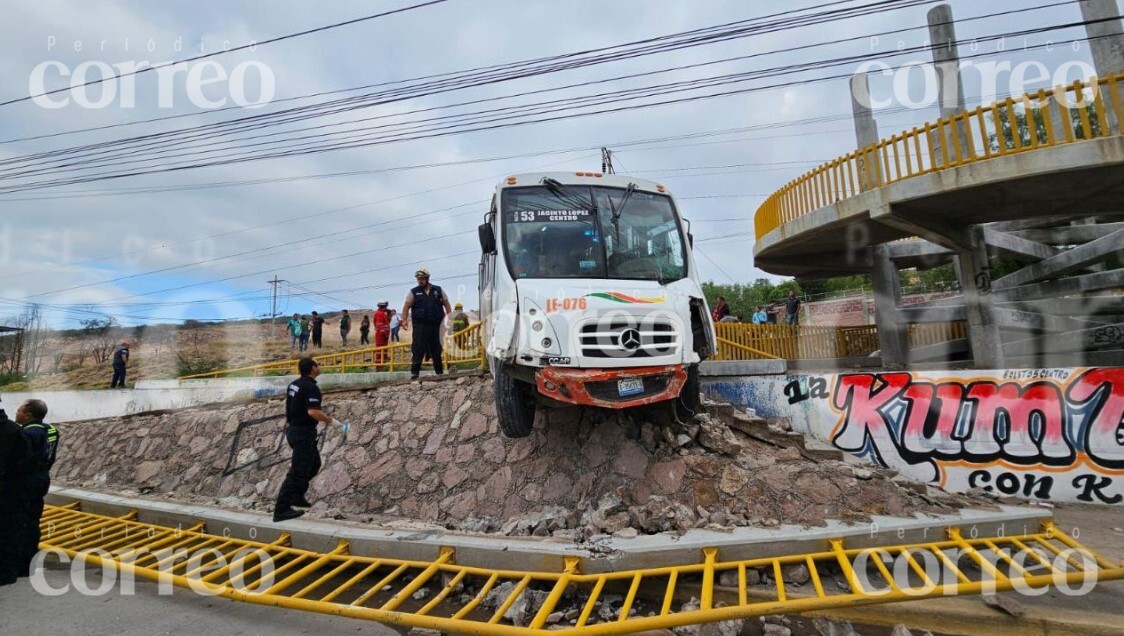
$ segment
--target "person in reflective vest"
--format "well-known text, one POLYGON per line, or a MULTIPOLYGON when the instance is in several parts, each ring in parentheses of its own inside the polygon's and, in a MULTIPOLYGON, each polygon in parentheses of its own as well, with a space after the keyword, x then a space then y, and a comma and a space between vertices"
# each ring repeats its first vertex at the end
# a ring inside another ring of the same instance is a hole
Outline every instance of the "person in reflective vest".
POLYGON ((377 305, 377 309, 374 313, 375 346, 379 348, 376 355, 376 363, 381 364, 387 362, 387 352, 384 348, 388 346, 390 338, 390 314, 388 309, 389 301, 385 300, 380 300, 377 305))
POLYGON ((50 471, 55 462, 60 434, 56 427, 43 421, 47 414, 47 406, 43 401, 32 399, 24 402, 16 412, 16 422, 21 425, 23 434, 27 441, 30 452, 30 458, 26 472, 21 480, 21 496, 26 510, 27 518, 18 547, 17 576, 30 576, 32 562, 39 549, 40 537, 40 522, 44 508, 44 499, 50 488, 50 471))
POLYGON ((458 302, 454 306, 454 313, 452 317, 452 332, 454 335, 468 328, 470 324, 469 316, 464 312, 462 303, 458 302))
POLYGON ((427 357, 432 359, 435 373, 439 375, 443 374, 441 334, 441 326, 451 309, 447 296, 439 286, 431 285, 429 271, 424 267, 417 270, 415 277, 418 285, 409 292, 402 310, 402 327, 407 329, 411 320, 414 324, 412 351, 411 380, 419 377, 422 360, 427 357))

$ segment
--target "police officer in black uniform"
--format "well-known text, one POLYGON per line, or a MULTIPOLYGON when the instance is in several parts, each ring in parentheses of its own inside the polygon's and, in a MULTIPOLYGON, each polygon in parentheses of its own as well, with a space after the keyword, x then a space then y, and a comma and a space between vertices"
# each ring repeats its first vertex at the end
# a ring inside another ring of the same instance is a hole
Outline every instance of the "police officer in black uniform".
POLYGON ((44 499, 50 488, 50 471, 55 462, 60 434, 56 427, 43 421, 48 411, 47 406, 43 401, 31 399, 24 402, 16 412, 16 422, 22 426, 22 432, 27 441, 30 452, 28 468, 21 481, 21 489, 27 517, 19 548, 18 576, 29 576, 32 562, 39 549, 40 537, 40 522, 44 508, 44 499))
POLYGON ((26 437, 17 423, 9 419, 4 410, 0 409, 0 586, 14 584, 20 571, 21 555, 20 550, 21 542, 28 519, 28 511, 21 493, 21 480, 26 472, 31 459, 31 452, 26 437))
POLYGON ((431 357, 436 375, 443 375, 441 332, 440 327, 446 316, 452 312, 449 301, 441 287, 430 284, 430 276, 427 268, 421 267, 415 275, 418 285, 411 290, 405 301, 402 311, 402 323, 405 328, 412 318, 414 325, 412 351, 411 380, 419 377, 422 362, 425 357, 431 357))
POLYGON ((300 377, 288 386, 286 401, 286 421, 285 436, 293 452, 290 468, 280 488, 275 507, 273 521, 277 522, 297 518, 305 513, 301 510, 295 510, 294 507, 306 508, 311 506, 306 497, 310 482, 318 473, 322 465, 318 447, 317 423, 345 425, 322 411, 322 395, 315 379, 320 373, 320 367, 312 357, 304 357, 297 362, 300 377))

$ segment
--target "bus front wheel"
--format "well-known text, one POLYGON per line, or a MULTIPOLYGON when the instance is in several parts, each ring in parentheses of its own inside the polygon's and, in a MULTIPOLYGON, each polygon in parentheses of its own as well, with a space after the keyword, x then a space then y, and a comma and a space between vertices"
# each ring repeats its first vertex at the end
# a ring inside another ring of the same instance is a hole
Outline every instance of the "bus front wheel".
POLYGON ((680 394, 675 401, 676 414, 681 419, 690 419, 700 411, 700 386, 698 365, 690 365, 687 369, 687 379, 682 388, 680 394))
POLYGON ((515 379, 507 370, 502 363, 494 366, 494 391, 496 410, 501 430, 507 438, 522 438, 531 435, 536 411, 536 392, 533 386, 515 379))

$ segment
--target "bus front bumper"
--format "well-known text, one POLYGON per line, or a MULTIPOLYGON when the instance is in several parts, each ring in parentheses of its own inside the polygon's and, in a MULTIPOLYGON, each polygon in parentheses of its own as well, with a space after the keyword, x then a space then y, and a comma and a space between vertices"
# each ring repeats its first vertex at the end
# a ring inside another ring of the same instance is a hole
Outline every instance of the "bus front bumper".
POLYGON ((687 374, 682 365, 618 369, 576 369, 546 366, 535 374, 537 389, 541 395, 566 403, 615 409, 629 408, 677 398, 687 379, 687 374))

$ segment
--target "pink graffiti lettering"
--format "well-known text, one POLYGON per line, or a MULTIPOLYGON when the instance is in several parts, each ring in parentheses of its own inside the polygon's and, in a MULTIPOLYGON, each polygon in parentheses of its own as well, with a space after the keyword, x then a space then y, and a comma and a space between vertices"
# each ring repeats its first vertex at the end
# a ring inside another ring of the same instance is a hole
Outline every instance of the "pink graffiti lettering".
POLYGON ((1024 385, 1014 381, 914 381, 910 373, 854 374, 839 376, 833 394, 833 406, 844 413, 832 441, 837 448, 859 454, 870 454, 875 461, 894 468, 932 465, 941 460, 980 463, 1001 460, 1023 466, 1070 466, 1082 451, 1096 464, 1111 469, 1124 468, 1124 369, 1093 369, 1074 380, 1065 394, 1055 381, 1042 379, 1024 385))
POLYGON ((1068 401, 1085 408, 1087 421, 1084 432, 1084 447, 1090 458, 1098 464, 1112 468, 1124 468, 1124 432, 1122 428, 1124 417, 1124 368, 1106 368, 1089 370, 1069 386, 1067 394, 1068 401))

